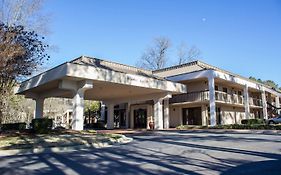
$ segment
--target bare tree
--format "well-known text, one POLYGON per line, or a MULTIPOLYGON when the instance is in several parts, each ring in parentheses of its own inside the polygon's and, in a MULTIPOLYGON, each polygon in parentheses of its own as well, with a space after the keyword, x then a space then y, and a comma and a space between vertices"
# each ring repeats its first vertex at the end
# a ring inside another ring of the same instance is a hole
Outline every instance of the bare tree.
POLYGON ((151 70, 161 69, 162 68, 166 66, 167 62, 167 52, 171 44, 169 39, 164 37, 154 38, 153 46, 148 48, 143 54, 137 64, 139 67, 144 68, 151 70))
POLYGON ((42 7, 44 0, 0 0, 0 21, 6 25, 9 26, 15 25, 20 26, 24 26, 26 30, 35 31, 39 34, 44 34, 48 33, 47 23, 49 22, 49 15, 43 14, 42 13, 42 7))
POLYGON ((195 46, 193 46, 189 48, 185 43, 181 43, 179 47, 178 48, 177 52, 178 56, 178 63, 176 64, 182 64, 192 61, 200 59, 201 53, 201 51, 195 46))

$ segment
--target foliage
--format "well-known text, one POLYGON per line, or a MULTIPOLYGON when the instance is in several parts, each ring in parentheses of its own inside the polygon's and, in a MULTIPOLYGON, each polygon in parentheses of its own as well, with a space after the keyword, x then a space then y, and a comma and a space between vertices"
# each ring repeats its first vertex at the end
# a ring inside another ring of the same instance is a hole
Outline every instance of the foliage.
POLYGON ((281 92, 281 87, 279 87, 277 83, 276 83, 272 80, 264 80, 264 81, 260 79, 256 79, 255 77, 251 76, 250 75, 249 79, 256 81, 260 83, 262 83, 271 87, 277 90, 280 90, 281 92))
POLYGON ((52 119, 44 118, 36 118, 38 119, 33 119, 32 122, 32 128, 35 133, 42 134, 48 133, 52 128, 53 124, 53 120, 52 119))
MULTIPOLYGON (((259 122, 255 121, 257 122, 254 124, 235 124, 225 125, 207 126, 199 126, 183 125, 177 126, 176 129, 180 130, 197 129, 247 129, 264 130, 281 130, 281 125, 270 125, 263 123, 259 124, 255 124, 259 122)), ((253 121, 252 123, 254 123, 253 121)))
POLYGON ((278 84, 276 83, 272 80, 266 80, 262 82, 267 85, 276 89, 278 89, 278 84))
POLYGON ((264 82, 260 79, 256 79, 255 77, 251 76, 250 75, 249 79, 256 81, 260 83, 262 83, 264 82))
POLYGON ((92 112, 96 112, 100 110, 100 102, 98 101, 92 101, 88 100, 86 101, 85 102, 85 111, 86 113, 90 111, 92 112))
POLYGON ((206 129, 209 127, 207 126, 193 125, 180 125, 175 128, 181 130, 194 129, 206 129))
POLYGON ((26 31, 23 26, 8 26, 0 22, 0 100, 0 123, 4 115, 9 114, 9 104, 16 103, 17 98, 13 98, 14 91, 14 87, 17 81, 25 77, 30 75, 35 70, 43 63, 46 58, 47 60, 49 55, 45 54, 45 50, 48 46, 44 44, 42 40, 44 39, 34 32, 32 31, 26 31))
POLYGON ((0 26, 0 59, 1 57, 0 64, 0 84, 3 89, 3 85, 13 81, 17 78, 30 75, 38 66, 42 64, 46 57, 48 60, 48 55, 44 53, 47 46, 43 42, 44 37, 41 37, 33 31, 26 31, 23 26, 7 26, 2 23, 0 26))
POLYGON ((233 124, 231 125, 220 125, 209 127, 211 129, 246 129, 263 130, 281 130, 281 125, 275 125, 259 124, 241 124, 243 125, 237 124, 233 124))
POLYGON ((257 124, 265 124, 265 121, 262 119, 243 119, 242 121, 241 119, 241 124, 246 124, 250 125, 257 124))
POLYGON ((97 123, 93 123, 87 124, 85 125, 85 129, 89 128, 100 129, 106 129, 105 124, 106 123, 98 121, 97 123))
POLYGON ((5 131, 10 130, 22 130, 26 129, 26 123, 5 123, 7 124, 2 124, 1 126, 1 130, 5 131))

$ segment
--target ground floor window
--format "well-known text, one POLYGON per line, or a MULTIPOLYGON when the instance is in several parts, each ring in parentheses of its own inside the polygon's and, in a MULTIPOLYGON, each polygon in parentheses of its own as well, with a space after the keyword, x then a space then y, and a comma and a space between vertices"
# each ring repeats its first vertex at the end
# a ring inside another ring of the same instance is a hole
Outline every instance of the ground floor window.
POLYGON ((182 117, 183 125, 202 125, 202 116, 201 107, 197 107, 193 108, 183 108, 182 111, 182 117))
MULTIPOLYGON (((223 124, 222 123, 221 108, 220 107, 216 107, 216 124, 221 125, 219 124, 223 124)), ((208 125, 211 125, 210 108, 209 106, 208 109, 208 125)))
POLYGON ((118 110, 114 110, 114 127, 117 128, 122 128, 126 127, 126 110, 124 109, 120 109, 118 110))
POLYGON ((134 128, 146 128, 147 126, 147 110, 145 109, 137 109, 135 110, 134 111, 134 128))

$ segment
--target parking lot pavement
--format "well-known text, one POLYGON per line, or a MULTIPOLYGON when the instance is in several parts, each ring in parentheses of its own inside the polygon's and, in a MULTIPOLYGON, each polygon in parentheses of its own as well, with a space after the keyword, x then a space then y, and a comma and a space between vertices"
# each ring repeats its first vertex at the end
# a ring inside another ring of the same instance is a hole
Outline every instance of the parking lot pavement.
POLYGON ((216 132, 209 130, 195 130, 193 131, 170 131, 140 132, 126 135, 135 138, 133 142, 108 148, 94 149, 85 149, 62 153, 51 153, 31 154, 8 156, 0 156, 0 174, 6 175, 9 174, 89 174, 197 174, 221 174, 225 175, 230 174, 252 174, 256 175, 263 174, 281 174, 281 134, 265 134, 246 132, 216 132))

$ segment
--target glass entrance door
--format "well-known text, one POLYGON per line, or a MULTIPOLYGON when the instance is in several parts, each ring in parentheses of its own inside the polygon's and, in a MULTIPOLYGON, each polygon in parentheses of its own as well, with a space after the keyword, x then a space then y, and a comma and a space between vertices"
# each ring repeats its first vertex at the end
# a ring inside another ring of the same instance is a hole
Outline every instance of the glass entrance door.
POLYGON ((182 111, 182 117, 183 125, 202 125, 202 118, 201 111, 201 107, 197 107, 195 108, 183 108, 182 111))
POLYGON ((145 109, 136 109, 138 110, 134 110, 134 128, 146 128, 147 126, 147 110, 145 109))

